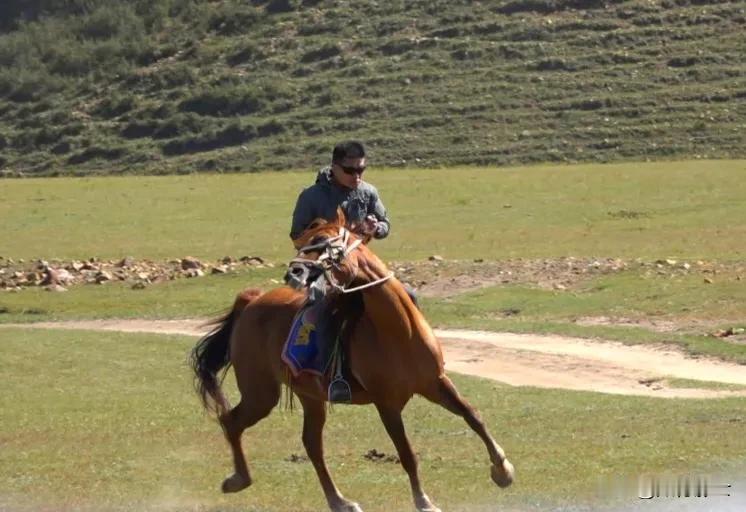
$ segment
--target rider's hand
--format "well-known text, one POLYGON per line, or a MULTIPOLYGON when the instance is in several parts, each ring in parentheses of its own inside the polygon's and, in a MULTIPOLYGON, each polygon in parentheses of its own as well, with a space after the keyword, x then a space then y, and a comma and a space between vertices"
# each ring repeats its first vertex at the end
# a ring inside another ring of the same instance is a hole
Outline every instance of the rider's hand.
POLYGON ((361 226, 361 229, 364 235, 373 235, 375 232, 378 225, 378 221, 376 217, 372 215, 368 215, 364 220, 361 226))

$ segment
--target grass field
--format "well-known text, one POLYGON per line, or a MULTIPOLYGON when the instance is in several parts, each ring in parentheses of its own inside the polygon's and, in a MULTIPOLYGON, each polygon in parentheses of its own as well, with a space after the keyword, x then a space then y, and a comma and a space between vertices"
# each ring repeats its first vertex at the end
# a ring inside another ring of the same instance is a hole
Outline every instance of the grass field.
MULTIPOLYGON (((0 363, 4 376, 1 394, 0 506, 11 510, 276 511, 319 511, 325 504, 310 463, 290 461, 305 454, 300 439, 301 413, 279 409, 245 435, 245 446, 257 483, 240 495, 222 496, 218 485, 230 471, 230 454, 217 424, 202 413, 185 360, 195 341, 186 337, 69 331, 36 331, 0 329, 0 363)), ((504 386, 491 381, 455 376, 458 387, 481 411, 491 430, 516 464, 518 478, 514 487, 502 492, 490 483, 484 448, 463 422, 434 405, 417 398, 406 410, 405 421, 421 462, 422 477, 429 493, 444 510, 545 510, 549 507, 592 502, 598 479, 664 472, 696 473, 703 472, 742 476, 745 452, 743 399, 693 400, 665 400, 504 386)), ((395 452, 372 408, 334 407, 326 431, 328 462, 342 490, 370 511, 411 509, 407 479, 399 464, 369 461, 363 456, 371 449, 391 455, 395 452)), ((231 378, 225 384, 236 397, 231 378)))
MULTIPOLYGON (((491 262, 507 258, 608 257, 651 262, 666 257, 683 261, 730 262, 730 266, 704 283, 701 273, 659 275, 648 267, 634 267, 620 273, 588 277, 567 290, 542 289, 532 283, 494 286, 441 299, 424 298, 424 309, 434 325, 528 332, 550 332, 628 342, 675 343, 694 354, 709 354, 746 363, 746 346, 705 336, 717 328, 741 326, 746 315, 746 287, 743 283, 746 248, 746 209, 743 161, 706 161, 616 165, 498 169, 370 170, 370 179, 378 186, 391 213, 393 228, 390 238, 371 246, 387 260, 420 261, 433 254, 461 260, 449 263, 458 270, 479 257, 491 262), (575 322, 579 317, 612 316, 640 322, 640 326, 587 326, 575 322), (672 321, 688 328, 659 333, 646 328, 646 320, 672 321), (507 317, 502 311, 518 312, 507 317)), ((17 259, 90 258, 178 258, 190 255, 212 260, 226 256, 257 255, 277 262, 277 267, 191 280, 181 280, 134 290, 123 284, 73 287, 65 294, 52 294, 38 288, 0 295, 0 323, 85 318, 175 318, 211 316, 227 307, 237 291, 247 286, 275 287, 292 252, 287 234, 290 215, 297 192, 313 180, 313 173, 163 177, 71 178, 0 181, 0 221, 3 234, 0 256, 17 259)))
MULTIPOLYGON (((636 164, 414 170, 370 169, 368 178, 377 186, 392 217, 392 235, 374 248, 385 259, 414 260, 438 253, 447 258, 483 258, 491 260, 515 257, 599 256, 654 259, 669 257, 704 259, 743 260, 746 255, 746 202, 745 161, 722 160, 636 164)), ((140 258, 209 257, 250 254, 285 262, 292 253, 288 237, 290 218, 299 191, 315 180, 315 172, 208 176, 0 180, 0 224, 3 234, 0 256, 19 258, 120 258, 129 254, 140 258)))
MULTIPOLYGON (((551 332, 621 340, 628 343, 675 343, 689 351, 746 363, 746 346, 704 336, 713 327, 744 326, 746 298, 740 267, 744 260, 745 207, 742 160, 624 165, 500 169, 370 170, 392 214, 392 237, 373 246, 387 261, 418 262, 446 272, 473 268, 475 258, 495 263, 508 258, 608 257, 648 263, 611 274, 588 275, 564 289, 549 289, 531 281, 495 285, 446 297, 423 297, 423 309, 433 324, 523 332, 551 332), (723 268, 705 283, 700 272, 658 272, 653 262, 665 257, 723 268), (576 319, 608 315, 642 322, 639 327, 580 324, 576 319), (650 320, 667 320, 682 327, 666 333, 645 328, 650 320), (449 259, 441 268, 423 260, 434 253, 449 259)), ((312 511, 324 509, 322 494, 300 443, 301 414, 280 408, 244 436, 257 483, 236 497, 219 494, 219 484, 230 471, 230 455, 217 424, 203 413, 193 392, 185 357, 195 341, 186 337, 3 328, 0 332, 0 361, 5 383, 0 392, 0 508, 13 510, 312 511)), ((191 255, 212 261, 223 256, 257 255, 276 262, 276 266, 155 284, 138 291, 123 283, 73 286, 67 293, 49 293, 38 287, 0 295, 0 322, 85 318, 168 318, 205 317, 225 309, 243 286, 275 287, 292 252, 286 234, 295 194, 313 179, 313 173, 0 181, 1 256, 14 259, 103 258, 171 259, 191 255)), ((643 473, 718 474, 744 480, 744 399, 668 400, 506 386, 479 379, 454 376, 461 392, 473 402, 516 464, 519 478, 513 488, 501 492, 490 483, 483 446, 461 421, 433 405, 415 398, 405 415, 428 493, 445 510, 463 511, 575 509, 598 510, 593 495, 600 478, 636 477, 643 473)), ((369 510, 408 510, 411 506, 406 478, 399 464, 366 460, 369 449, 393 455, 393 448, 372 409, 335 407, 327 428, 328 461, 342 490, 369 510)), ((696 385, 685 379, 672 379, 671 387, 696 385)))

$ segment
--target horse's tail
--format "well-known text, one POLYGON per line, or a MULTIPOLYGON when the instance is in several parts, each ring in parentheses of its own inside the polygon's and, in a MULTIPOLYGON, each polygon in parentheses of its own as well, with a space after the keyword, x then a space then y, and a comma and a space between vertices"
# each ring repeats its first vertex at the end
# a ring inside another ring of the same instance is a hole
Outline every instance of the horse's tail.
POLYGON ((222 382, 231 363, 230 356, 230 338, 235 322, 239 317, 244 308, 261 294, 261 291, 254 289, 246 289, 238 295, 231 310, 223 316, 209 323, 216 327, 200 340, 191 352, 190 363, 195 375, 195 388, 200 397, 205 408, 221 415, 229 409, 230 405, 221 388, 222 382))

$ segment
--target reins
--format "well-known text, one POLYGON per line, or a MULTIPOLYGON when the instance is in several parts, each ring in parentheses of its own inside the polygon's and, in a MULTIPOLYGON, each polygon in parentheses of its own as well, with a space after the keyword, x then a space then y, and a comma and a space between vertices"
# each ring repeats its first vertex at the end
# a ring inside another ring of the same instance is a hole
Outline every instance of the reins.
POLYGON ((341 226, 338 235, 325 240, 319 243, 301 247, 298 251, 298 255, 321 249, 321 255, 314 261, 297 257, 291 260, 290 264, 294 263, 322 270, 327 281, 332 288, 341 293, 348 294, 375 286, 383 283, 395 276, 394 272, 368 283, 351 288, 346 287, 353 281, 357 275, 358 268, 356 266, 355 271, 347 285, 340 285, 333 276, 331 269, 338 268, 347 257, 362 244, 362 239, 357 239, 349 244, 350 232, 341 226))

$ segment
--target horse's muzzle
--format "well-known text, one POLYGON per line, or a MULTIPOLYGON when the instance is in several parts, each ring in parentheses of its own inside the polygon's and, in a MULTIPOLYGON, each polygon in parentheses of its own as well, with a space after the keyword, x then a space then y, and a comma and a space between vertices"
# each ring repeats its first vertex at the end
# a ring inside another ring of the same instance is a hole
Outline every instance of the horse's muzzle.
POLYGON ((287 285, 297 290, 303 289, 311 284, 322 273, 320 269, 312 268, 306 265, 298 264, 291 264, 288 269, 284 277, 284 280, 287 285))

